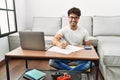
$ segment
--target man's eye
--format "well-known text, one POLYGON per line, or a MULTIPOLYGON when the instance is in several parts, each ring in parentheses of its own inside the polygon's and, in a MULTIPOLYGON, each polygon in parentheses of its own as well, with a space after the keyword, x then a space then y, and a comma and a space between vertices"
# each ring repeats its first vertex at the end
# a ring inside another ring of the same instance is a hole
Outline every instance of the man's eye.
POLYGON ((78 17, 68 17, 71 19, 78 19, 78 17))

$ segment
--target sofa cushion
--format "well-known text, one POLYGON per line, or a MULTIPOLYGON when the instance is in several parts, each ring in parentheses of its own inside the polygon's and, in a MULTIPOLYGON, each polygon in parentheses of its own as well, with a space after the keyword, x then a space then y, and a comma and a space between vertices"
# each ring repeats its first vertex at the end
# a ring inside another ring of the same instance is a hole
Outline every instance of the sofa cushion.
MULTIPOLYGON (((86 30, 90 33, 88 34, 92 35, 92 17, 88 16, 81 16, 79 22, 78 21, 78 26, 82 26, 82 27, 86 28, 86 30)), ((62 27, 66 26, 67 24, 68 26, 68 17, 67 16, 63 16, 62 19, 62 27)))
POLYGON ((47 36, 55 35, 57 31, 61 28, 61 18, 59 17, 34 17, 33 20, 33 24, 32 31, 38 31, 45 32, 43 33, 47 36))
POLYGON ((99 42, 98 43, 98 49, 97 49, 100 56, 100 59, 103 59, 103 63, 107 66, 120 66, 120 37, 114 36, 101 36, 97 37, 97 38, 99 42))
POLYGON ((111 36, 115 35, 116 36, 120 36, 120 16, 96 16, 94 17, 93 18, 93 36, 102 36, 106 35, 107 36, 111 36))

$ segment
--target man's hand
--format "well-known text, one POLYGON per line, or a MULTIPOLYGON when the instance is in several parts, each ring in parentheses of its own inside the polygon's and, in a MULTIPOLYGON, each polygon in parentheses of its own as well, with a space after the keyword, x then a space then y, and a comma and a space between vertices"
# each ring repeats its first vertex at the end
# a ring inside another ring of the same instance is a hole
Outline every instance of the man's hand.
POLYGON ((65 41, 61 42, 60 41, 59 47, 63 49, 65 49, 67 47, 68 43, 65 41))
POLYGON ((65 49, 67 47, 68 43, 64 40, 62 40, 62 36, 60 34, 56 34, 52 41, 52 43, 54 46, 58 46, 60 48, 65 49))

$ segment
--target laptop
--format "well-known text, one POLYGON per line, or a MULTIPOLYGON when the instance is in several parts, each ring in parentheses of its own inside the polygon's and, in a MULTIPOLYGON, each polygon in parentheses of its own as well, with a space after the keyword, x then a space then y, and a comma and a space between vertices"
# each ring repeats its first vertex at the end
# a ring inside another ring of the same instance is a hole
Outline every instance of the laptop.
POLYGON ((45 45, 44 34, 44 32, 29 32, 25 31, 21 31, 19 32, 20 44, 22 49, 33 50, 39 50, 43 51, 48 49, 53 45, 45 45))

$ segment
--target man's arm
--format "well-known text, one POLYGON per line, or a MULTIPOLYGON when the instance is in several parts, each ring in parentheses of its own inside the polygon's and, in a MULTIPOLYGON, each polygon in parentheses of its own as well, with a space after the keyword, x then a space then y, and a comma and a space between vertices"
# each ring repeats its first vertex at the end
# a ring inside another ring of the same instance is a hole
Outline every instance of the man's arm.
POLYGON ((56 34, 53 39, 52 42, 52 44, 59 47, 64 49, 64 47, 65 49, 67 45, 68 45, 66 41, 61 41, 62 37, 60 34, 56 34))
POLYGON ((85 41, 85 45, 91 45, 92 44, 90 40, 89 41, 85 41))

